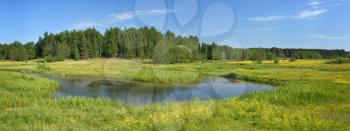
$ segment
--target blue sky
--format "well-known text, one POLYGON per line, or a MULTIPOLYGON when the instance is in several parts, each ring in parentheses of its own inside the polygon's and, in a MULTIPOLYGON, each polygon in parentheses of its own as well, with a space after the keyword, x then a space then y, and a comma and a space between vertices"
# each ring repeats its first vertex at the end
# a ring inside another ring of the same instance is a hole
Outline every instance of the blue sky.
POLYGON ((350 0, 0 0, 0 43, 8 43, 17 40, 22 42, 35 41, 45 32, 59 32, 65 30, 82 29, 90 27, 94 27, 103 32, 106 28, 113 27, 118 27, 122 28, 129 27, 154 26, 158 29, 163 32, 170 30, 180 35, 195 35, 200 37, 202 41, 209 42, 214 41, 236 47, 271 47, 294 48, 312 48, 343 49, 350 50, 350 0))

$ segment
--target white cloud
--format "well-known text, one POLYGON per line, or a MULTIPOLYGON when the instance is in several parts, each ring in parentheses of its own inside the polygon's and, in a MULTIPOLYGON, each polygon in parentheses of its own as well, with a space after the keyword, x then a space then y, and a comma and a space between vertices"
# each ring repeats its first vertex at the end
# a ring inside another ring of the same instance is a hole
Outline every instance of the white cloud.
POLYGON ((310 1, 309 4, 311 6, 316 6, 321 4, 323 2, 317 1, 310 1))
POLYGON ((75 24, 73 28, 76 29, 82 29, 95 27, 99 27, 104 25, 104 24, 96 22, 86 21, 87 22, 82 22, 75 24))
POLYGON ((326 40, 340 40, 348 38, 343 36, 338 36, 324 35, 312 35, 312 37, 326 40))
POLYGON ((128 12, 116 13, 110 15, 106 18, 102 19, 101 20, 97 22, 91 21, 87 21, 78 23, 73 26, 73 29, 82 29, 95 27, 99 27, 108 25, 112 23, 119 22, 127 20, 133 19, 138 16, 151 15, 160 15, 174 12, 174 10, 164 9, 153 9, 151 10, 140 10, 132 11, 128 12))
POLYGON ((287 15, 271 16, 263 16, 251 18, 250 20, 263 22, 270 21, 286 20, 289 19, 312 19, 317 17, 327 12, 328 11, 324 9, 322 10, 306 10, 296 15, 287 15))
POLYGON ((308 5, 312 7, 312 9, 328 8, 334 7, 341 6, 345 0, 309 0, 309 1, 308 5))
POLYGON ((313 8, 320 8, 320 5, 324 3, 323 2, 319 0, 310 0, 308 4, 309 5, 313 8))
POLYGON ((174 12, 173 10, 163 9, 155 9, 151 10, 138 10, 129 12, 125 12, 112 14, 110 16, 112 20, 109 22, 115 23, 113 22, 118 22, 132 19, 138 16, 149 15, 160 15, 174 12))
POLYGON ((287 19, 290 17, 288 16, 262 16, 260 17, 256 17, 249 19, 251 20, 265 22, 265 21, 269 21, 282 20, 287 19))
POLYGON ((250 19, 250 20, 263 22, 268 21, 286 20, 305 19, 313 19, 319 16, 324 14, 328 11, 326 7, 330 8, 329 7, 329 6, 323 6, 323 8, 321 8, 321 6, 327 4, 332 4, 330 6, 340 6, 340 3, 344 0, 340 0, 334 1, 337 3, 331 2, 327 2, 320 0, 309 0, 308 5, 310 6, 309 9, 305 9, 299 13, 298 14, 280 15, 262 16, 251 18, 250 19))
POLYGON ((114 20, 118 21, 122 21, 130 19, 132 19, 137 16, 136 13, 138 12, 134 11, 136 12, 126 12, 115 14, 110 15, 110 18, 111 16, 114 20))
POLYGON ((174 10, 162 9, 153 9, 155 10, 150 10, 145 12, 145 14, 153 14, 160 15, 170 13, 174 13, 174 10))
POLYGON ((309 11, 311 10, 306 10, 300 13, 296 18, 300 19, 307 18, 313 18, 321 15, 327 12, 328 11, 324 9, 322 10, 315 10, 309 11))

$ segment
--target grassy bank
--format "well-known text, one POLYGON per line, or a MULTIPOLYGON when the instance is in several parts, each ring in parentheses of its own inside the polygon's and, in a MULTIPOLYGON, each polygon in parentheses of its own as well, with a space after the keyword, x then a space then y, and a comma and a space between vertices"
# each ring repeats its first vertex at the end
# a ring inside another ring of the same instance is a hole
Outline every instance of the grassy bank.
POLYGON ((0 62, 0 84, 0 130, 26 129, 37 130, 73 129, 106 130, 227 130, 232 129, 243 130, 350 130, 350 64, 327 64, 322 60, 289 62, 284 60, 278 65, 268 61, 263 64, 253 64, 249 62, 213 62, 166 65, 159 65, 145 64, 136 60, 108 59, 92 59, 83 61, 69 61, 51 63, 47 64, 48 68, 38 68, 36 63, 32 61, 26 62, 0 62), (278 86, 275 90, 268 92, 262 92, 250 94, 237 99, 186 102, 182 103, 169 103, 149 105, 141 107, 137 107, 106 99, 94 99, 79 97, 60 99, 52 99, 52 95, 58 87, 56 82, 41 78, 27 76, 22 74, 8 71, 39 72, 63 75, 119 78, 133 80, 169 83, 186 82, 192 82, 208 75, 220 76, 232 73, 243 79, 274 84, 278 86))
POLYGON ((0 62, 0 70, 6 71, 29 72, 50 74, 66 76, 73 76, 96 77, 101 77, 123 79, 127 80, 147 82, 162 83, 190 83, 199 80, 201 76, 199 72, 190 68, 186 68, 170 69, 168 65, 162 65, 146 64, 138 60, 112 59, 104 59, 101 58, 97 59, 84 60, 80 61, 68 60, 60 62, 48 63, 39 63, 39 64, 34 61, 20 62, 12 62, 10 61, 0 62))

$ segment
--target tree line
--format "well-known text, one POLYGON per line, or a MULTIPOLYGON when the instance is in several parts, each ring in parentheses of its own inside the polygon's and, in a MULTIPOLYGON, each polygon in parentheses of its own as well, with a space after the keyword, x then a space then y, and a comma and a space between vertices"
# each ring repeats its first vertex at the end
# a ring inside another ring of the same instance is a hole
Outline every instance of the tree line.
POLYGON ((168 31, 163 34, 158 31, 153 27, 143 27, 141 28, 130 28, 126 29, 114 28, 109 28, 102 34, 94 28, 83 30, 64 31, 56 34, 47 32, 36 42, 29 42, 24 44, 17 41, 9 44, 0 44, 0 59, 21 61, 39 58, 43 58, 49 61, 57 61, 67 59, 73 59, 77 60, 100 57, 109 57, 150 59, 155 63, 183 63, 201 60, 270 60, 278 58, 309 59, 348 57, 349 53, 344 50, 307 49, 285 49, 273 47, 274 48, 250 48, 246 49, 240 48, 234 48, 230 46, 213 43, 201 43, 197 36, 189 36, 185 37, 176 35, 172 32, 168 31))

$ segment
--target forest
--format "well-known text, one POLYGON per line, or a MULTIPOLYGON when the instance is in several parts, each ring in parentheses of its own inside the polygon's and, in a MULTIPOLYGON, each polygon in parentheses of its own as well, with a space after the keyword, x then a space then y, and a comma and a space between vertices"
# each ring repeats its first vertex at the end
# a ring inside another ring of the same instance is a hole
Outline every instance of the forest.
POLYGON ((78 60, 83 59, 103 57, 107 58, 114 57, 132 59, 130 58, 152 59, 154 63, 186 63, 194 61, 203 60, 249 60, 256 61, 280 59, 326 59, 333 58, 348 57, 350 52, 340 49, 333 50, 319 49, 287 49, 272 47, 274 48, 235 48, 230 46, 214 43, 208 43, 200 42, 199 38, 195 36, 179 36, 170 31, 163 34, 152 27, 143 27, 141 28, 129 28, 125 29, 115 28, 109 28, 103 34, 93 28, 89 28, 85 30, 80 30, 64 31, 56 34, 47 32, 36 42, 23 43, 16 41, 12 43, 4 43, 0 44, 0 59, 5 60, 10 60, 21 61, 39 58, 43 58, 47 61, 60 61, 66 59, 71 59, 78 60))

